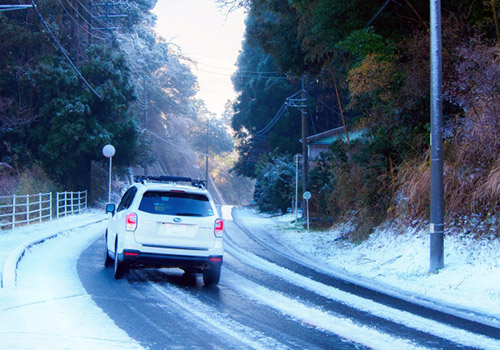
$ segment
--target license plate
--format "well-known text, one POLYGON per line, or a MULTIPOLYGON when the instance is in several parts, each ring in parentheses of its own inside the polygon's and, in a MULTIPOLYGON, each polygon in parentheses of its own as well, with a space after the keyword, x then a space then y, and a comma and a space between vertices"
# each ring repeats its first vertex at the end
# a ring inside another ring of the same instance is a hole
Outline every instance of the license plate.
POLYGON ((161 231, 161 235, 186 235, 188 231, 188 225, 179 224, 165 223, 164 223, 161 231))

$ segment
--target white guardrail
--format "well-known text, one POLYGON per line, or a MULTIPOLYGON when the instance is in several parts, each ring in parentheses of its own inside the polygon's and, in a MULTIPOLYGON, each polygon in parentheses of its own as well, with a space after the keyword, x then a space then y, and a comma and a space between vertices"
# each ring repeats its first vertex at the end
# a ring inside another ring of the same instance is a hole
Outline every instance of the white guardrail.
POLYGON ((56 214, 57 218, 80 213, 83 210, 87 208, 87 191, 83 191, 79 192, 56 192, 56 214))
POLYGON ((87 208, 87 191, 79 192, 56 192, 54 197, 52 193, 43 193, 27 195, 0 196, 0 229, 14 228, 18 225, 28 225, 35 222, 39 223, 45 220, 49 220, 79 213, 87 208), (53 204, 53 198, 55 198, 55 202, 53 204))

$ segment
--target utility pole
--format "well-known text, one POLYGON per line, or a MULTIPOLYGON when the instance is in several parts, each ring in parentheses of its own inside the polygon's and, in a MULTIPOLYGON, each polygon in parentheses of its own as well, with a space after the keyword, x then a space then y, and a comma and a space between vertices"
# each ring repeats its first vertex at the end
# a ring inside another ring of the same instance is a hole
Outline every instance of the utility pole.
MULTIPOLYGON (((301 96, 302 104, 300 109, 301 113, 301 120, 302 142, 302 191, 304 194, 307 190, 308 159, 307 131, 306 106, 305 104, 306 98, 304 86, 305 75, 303 75, 301 85, 301 96)), ((307 210, 306 201, 307 200, 303 199, 303 212, 304 218, 307 214, 307 210)))
MULTIPOLYGON (((104 8, 104 14, 102 15, 95 16, 96 18, 100 18, 104 19, 104 28, 94 28, 96 29, 105 31, 107 35, 108 40, 110 39, 110 35, 111 31, 117 29, 117 27, 111 27, 110 24, 111 20, 120 18, 127 17, 127 15, 115 14, 111 14, 111 8, 122 5, 119 3, 113 3, 109 0, 104 3, 98 4, 91 4, 90 9, 93 7, 98 8, 104 8)), ((91 30, 88 31, 91 32, 91 30)))
POLYGON ((337 85, 333 67, 332 66, 331 72, 334 85, 338 104, 342 121, 345 134, 348 145, 350 146, 350 140, 346 125, 344 114, 339 92, 337 85))
POLYGON ((441 31, 441 4, 440 0, 430 0, 430 20, 431 26, 430 31, 431 79, 431 198, 430 209, 431 213, 430 234, 430 271, 432 272, 444 267, 444 198, 443 175, 443 160, 442 119, 442 54, 441 31))
MULTIPOLYGON (((302 76, 300 95, 301 95, 299 99, 295 98, 298 94, 298 92, 294 94, 288 98, 285 104, 286 108, 290 107, 299 108, 301 115, 301 128, 302 150, 302 191, 303 193, 307 191, 307 182, 308 162, 307 127, 306 97, 305 84, 305 75, 302 76)), ((305 218, 307 212, 306 201, 307 200, 303 199, 303 214, 305 218)), ((298 198, 295 199, 298 201, 298 198)))

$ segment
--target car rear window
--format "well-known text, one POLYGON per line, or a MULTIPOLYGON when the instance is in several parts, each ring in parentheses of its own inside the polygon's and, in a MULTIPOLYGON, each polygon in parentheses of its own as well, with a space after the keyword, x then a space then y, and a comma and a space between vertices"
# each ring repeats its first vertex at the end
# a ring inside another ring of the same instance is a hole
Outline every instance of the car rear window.
POLYGON ((139 206, 139 210, 150 213, 165 215, 188 216, 196 216, 201 217, 212 216, 214 215, 213 210, 208 198, 204 195, 200 194, 171 192, 155 191, 149 191, 144 193, 143 197, 139 206))

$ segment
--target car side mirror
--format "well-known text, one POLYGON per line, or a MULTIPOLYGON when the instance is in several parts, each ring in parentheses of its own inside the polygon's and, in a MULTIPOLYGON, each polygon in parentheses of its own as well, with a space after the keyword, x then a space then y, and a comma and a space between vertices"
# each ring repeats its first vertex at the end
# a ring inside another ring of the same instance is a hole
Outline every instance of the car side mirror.
POLYGON ((107 204, 106 205, 106 213, 111 213, 112 217, 114 215, 115 211, 115 204, 113 203, 109 203, 107 204))

